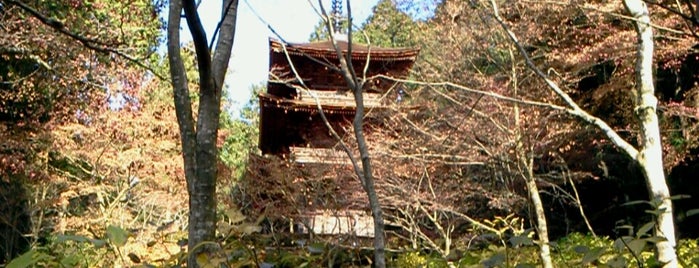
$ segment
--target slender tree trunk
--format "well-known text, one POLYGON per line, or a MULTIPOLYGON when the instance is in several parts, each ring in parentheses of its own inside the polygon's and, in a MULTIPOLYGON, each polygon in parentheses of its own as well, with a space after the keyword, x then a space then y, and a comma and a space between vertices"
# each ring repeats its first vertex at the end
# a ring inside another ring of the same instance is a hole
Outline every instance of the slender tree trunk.
POLYGON ((215 240, 216 228, 216 189, 218 154, 217 141, 221 108, 221 90, 231 53, 236 24, 238 0, 227 0, 222 3, 220 36, 212 58, 206 35, 199 18, 196 5, 193 0, 170 0, 168 28, 168 56, 173 84, 176 111, 183 149, 183 155, 189 200, 188 267, 198 267, 197 256, 203 253, 210 253, 217 249, 204 244, 215 240), (199 76, 199 108, 195 127, 186 72, 180 53, 179 28, 183 9, 191 33, 196 53, 199 76))
POLYGON ((667 240, 656 243, 658 259, 666 267, 678 267, 677 257, 674 248, 676 244, 672 207, 669 190, 664 175, 660 132, 658 119, 656 111, 658 101, 654 94, 653 71, 653 54, 654 46, 652 29, 650 25, 650 18, 646 4, 640 0, 625 0, 624 3, 628 12, 636 19, 635 24, 638 35, 638 45, 636 70, 636 106, 635 111, 641 127, 641 148, 636 160, 642 168, 651 199, 661 201, 658 210, 662 212, 656 217, 655 235, 667 240))
POLYGON ((552 268, 554 267, 552 262, 550 250, 547 222, 542 202, 540 196, 538 188, 536 184, 536 180, 532 171, 532 160, 526 167, 527 177, 525 178, 528 192, 535 211, 537 235, 539 239, 539 253, 542 263, 542 267, 547 268, 552 268))
MULTIPOLYGON (((168 35, 168 58, 170 65, 170 70, 173 87, 174 102, 176 107, 191 107, 191 101, 189 97, 189 90, 185 67, 180 52, 180 43, 179 30, 182 6, 182 1, 172 0, 169 6, 169 21, 167 29, 168 35)), ((178 122, 183 154, 185 173, 185 177, 188 186, 192 184, 191 180, 196 177, 196 162, 195 157, 196 141, 195 136, 194 121, 191 108, 189 109, 175 109, 178 122)))
POLYGON ((664 175, 661 142, 658 119, 656 113, 657 99, 654 95, 654 87, 652 74, 653 70, 652 58, 653 54, 653 37, 647 5, 641 0, 624 0, 624 5, 633 18, 638 36, 638 44, 636 74, 636 104, 635 111, 640 123, 642 139, 640 143, 641 150, 639 151, 621 137, 608 124, 584 111, 554 82, 548 78, 546 74, 535 65, 516 37, 499 15, 496 1, 491 0, 494 16, 523 56, 527 64, 538 76, 542 78, 553 91, 570 106, 569 113, 599 127, 613 143, 625 152, 641 166, 651 199, 661 201, 658 209, 663 212, 657 216, 654 232, 658 236, 667 240, 656 243, 658 259, 666 267, 677 267, 678 263, 674 247, 676 245, 672 207, 669 190, 664 175))
POLYGON ((191 32, 196 52, 200 91, 199 98, 199 109, 196 124, 196 149, 195 158, 196 164, 195 177, 188 186, 189 202, 189 221, 188 244, 189 252, 188 265, 195 265, 197 257, 200 253, 214 250, 200 244, 204 242, 214 240, 216 228, 216 197, 217 159, 216 137, 217 139, 220 110, 220 103, 217 98, 220 94, 214 84, 212 75, 211 58, 205 32, 201 23, 193 0, 183 0, 183 7, 186 20, 191 32))
MULTIPOLYGON (((347 56, 343 54, 332 34, 329 36, 332 42, 340 64, 340 72, 348 87, 353 92, 356 105, 356 110, 353 125, 362 164, 362 169, 360 173, 355 167, 357 175, 360 179, 364 190, 368 197, 374 223, 374 267, 381 268, 386 267, 385 252, 385 243, 384 224, 381 206, 376 192, 372 170, 371 161, 365 137, 363 133, 364 108, 363 97, 363 83, 357 75, 353 66, 351 58, 352 50, 352 30, 349 26, 348 33, 348 47, 347 56)), ((348 13, 348 24, 352 26, 352 14, 350 1, 347 0, 346 5, 348 13)), ((331 20, 327 19, 324 24, 329 33, 335 33, 331 20)), ((326 18, 330 18, 323 5, 322 1, 318 1, 322 13, 326 18)))
POLYGON ((361 159, 363 173, 361 177, 363 187, 368 197, 374 223, 374 267, 385 267, 385 248, 384 225, 381 207, 375 187, 372 171, 372 167, 365 138, 363 132, 363 127, 364 109, 362 91, 361 87, 354 88, 354 93, 356 104, 356 112, 353 124, 361 159))
MULTIPOLYGON (((524 173, 523 176, 525 180, 528 193, 535 212, 537 235, 539 239, 539 253, 543 268, 554 268, 553 263, 551 258, 547 222, 543 206, 534 174, 533 169, 533 158, 527 157, 527 153, 524 150, 520 120, 519 104, 514 103, 515 131, 515 150, 520 167, 519 170, 524 173)), ((518 85, 516 69, 513 62, 512 71, 512 82, 514 89, 514 96, 518 98, 518 85)), ((510 49, 510 56, 514 61, 514 55, 510 49)))

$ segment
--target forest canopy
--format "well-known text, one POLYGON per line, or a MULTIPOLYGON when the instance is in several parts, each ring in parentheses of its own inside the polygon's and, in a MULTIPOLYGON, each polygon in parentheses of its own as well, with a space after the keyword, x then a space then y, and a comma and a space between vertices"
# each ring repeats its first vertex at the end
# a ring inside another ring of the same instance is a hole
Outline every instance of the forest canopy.
MULTIPOLYGON (((216 265, 289 267, 334 264, 371 265, 374 246, 365 238, 349 235, 326 237, 296 233, 309 211, 358 211, 373 216, 363 176, 373 176, 386 230, 387 265, 406 267, 546 266, 546 256, 555 267, 603 264, 613 267, 678 264, 688 268, 698 263, 699 188, 696 181, 699 156, 699 1, 421 1, 379 0, 366 21, 348 24, 349 0, 337 24, 358 48, 420 49, 407 77, 356 75, 346 83, 361 93, 376 93, 368 81, 397 83, 383 94, 380 107, 367 109, 358 128, 351 117, 333 116, 318 129, 303 129, 332 137, 334 149, 345 146, 360 155, 358 129, 365 135, 368 152, 357 158, 361 168, 371 162, 372 172, 361 174, 347 164, 297 164, 292 153, 263 155, 259 149, 261 97, 268 93, 268 84, 225 90, 224 82, 236 27, 238 0, 223 1, 220 38, 172 42, 176 27, 163 20, 169 10, 191 28, 200 15, 195 1, 50 0, 46 1, 0 0, 0 241, 0 264, 40 267, 134 265, 176 267, 189 261, 192 266, 216 265), (235 117, 230 113, 231 95, 251 90, 253 98, 235 117), (192 237, 205 211, 212 227, 204 237, 192 237), (191 211, 192 199, 205 195, 215 200, 191 211), (662 219, 668 213, 677 235, 666 235, 662 219), (665 196, 658 197, 654 182, 666 185, 665 196), (641 61, 650 41, 652 61, 641 61), (211 185, 196 187, 204 176, 211 185), (654 254, 654 248, 672 255, 654 254), (658 130, 657 140, 648 129, 658 130), (648 12, 633 12, 643 6, 648 12)), ((308 42, 328 42, 331 17, 321 17, 308 42)), ((339 60, 317 59, 340 80, 347 71, 339 60)), ((279 82, 295 86, 293 95, 311 89, 295 78, 279 82)), ((313 113, 302 120, 322 120, 313 113)), ((303 141, 305 133, 291 138, 303 141)))

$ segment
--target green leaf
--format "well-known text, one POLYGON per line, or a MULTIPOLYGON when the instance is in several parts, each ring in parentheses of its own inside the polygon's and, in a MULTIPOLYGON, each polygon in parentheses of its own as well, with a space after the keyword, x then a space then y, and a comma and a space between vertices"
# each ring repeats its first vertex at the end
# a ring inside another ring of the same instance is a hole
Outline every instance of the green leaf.
POLYGON ((627 243, 628 246, 632 253, 637 256, 642 252, 645 247, 646 243, 646 240, 642 239, 634 239, 627 243))
POLYGON ((658 209, 654 210, 645 210, 644 212, 648 213, 649 214, 656 216, 654 217, 658 217, 665 211, 663 210, 658 209))
POLYGON ((9 264, 7 264, 6 268, 22 268, 29 267, 42 260, 49 258, 49 256, 33 249, 29 251, 12 260, 9 264))
POLYGON ((478 263, 480 260, 480 258, 479 258, 472 253, 471 252, 467 252, 459 261, 459 266, 466 265, 478 264, 478 263))
POLYGON ((633 239, 633 238, 629 236, 625 236, 615 240, 613 243, 613 248, 618 252, 619 252, 623 251, 626 247, 625 243, 627 243, 633 239))
POLYGON ((573 249, 575 253, 582 254, 587 253, 589 251, 589 247, 582 245, 576 245, 573 249))
POLYGON ((209 259, 207 255, 203 253, 201 253, 196 256, 196 263, 200 266, 205 267, 210 264, 209 261, 209 259))
POLYGON ((127 241, 128 237, 128 232, 121 228, 113 225, 109 225, 111 226, 108 226, 106 232, 107 232, 107 236, 110 242, 114 245, 118 247, 121 247, 125 245, 127 241))
POLYGON ((616 256, 610 260, 606 263, 609 267, 614 268, 623 268, 627 267, 627 263, 625 258, 621 256, 616 256))
POLYGON ((635 200, 637 201, 632 201, 621 204, 621 206, 629 206, 641 204, 651 204, 651 202, 644 200, 635 200))
POLYGON ((506 255, 503 253, 496 253, 496 254, 492 256, 486 260, 482 262, 482 264, 488 267, 493 267, 498 266, 504 263, 506 259, 506 255))
POLYGON ((605 251, 604 248, 598 247, 589 251, 583 256, 582 260, 582 264, 585 265, 589 264, 597 260, 603 255, 605 251))
POLYGON ((662 199, 658 198, 653 198, 655 199, 651 200, 650 205, 651 203, 651 207, 656 208, 660 207, 660 206, 662 203, 663 202, 662 199))
POLYGON ((58 235, 56 241, 59 243, 63 243, 67 241, 83 242, 88 242, 91 240, 90 239, 84 236, 72 235, 58 235))
POLYGON ((692 196, 687 194, 677 194, 679 195, 674 195, 667 199, 673 200, 688 199, 692 198, 692 196))
POLYGON ((699 209, 691 209, 686 212, 686 215, 687 217, 692 216, 699 214, 699 209))
POLYGON ((100 239, 90 239, 90 241, 96 248, 100 248, 106 245, 107 243, 107 241, 100 239))
POLYGON ((639 229, 636 234, 636 237, 642 237, 642 236, 647 234, 655 225, 655 222, 652 222, 652 221, 645 224, 640 228, 639 229))
POLYGON ((675 195, 671 196, 667 199, 672 200, 674 201, 675 200, 687 199, 691 198, 691 195, 685 195, 679 194, 681 195, 675 195))
POLYGON ((60 260, 61 265, 64 267, 77 267, 79 262, 85 257, 83 256, 74 255, 70 254, 72 255, 64 255, 60 260))
POLYGON ((615 228, 615 229, 620 230, 629 230, 629 231, 634 229, 635 228, 631 225, 621 225, 616 227, 615 228))
POLYGON ((645 238, 645 242, 646 241, 650 243, 657 243, 667 241, 667 238, 658 236, 653 236, 645 238))
POLYGON ((518 247, 524 245, 533 245, 533 240, 525 235, 517 235, 519 236, 514 236, 511 238, 509 240, 513 247, 518 247))

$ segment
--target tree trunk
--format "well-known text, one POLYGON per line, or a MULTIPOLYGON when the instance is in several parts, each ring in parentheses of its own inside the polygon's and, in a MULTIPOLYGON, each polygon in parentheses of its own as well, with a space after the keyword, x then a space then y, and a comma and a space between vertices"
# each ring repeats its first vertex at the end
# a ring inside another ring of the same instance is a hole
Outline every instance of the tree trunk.
POLYGON ((385 249, 384 226, 382 212, 378 196, 375 189, 371 163, 365 138, 363 132, 363 127, 364 109, 362 91, 362 87, 357 87, 353 89, 356 103, 356 113, 353 123, 362 165, 363 173, 361 177, 363 187, 368 197, 374 223, 374 267, 386 267, 385 258, 385 249))
MULTIPOLYGON (((385 243, 384 224, 381 206, 376 192, 372 170, 371 161, 363 130, 364 109, 363 96, 363 78, 358 77, 352 64, 351 56, 352 52, 352 30, 350 26, 348 29, 348 45, 347 58, 342 52, 332 34, 329 36, 339 60, 341 75, 347 84, 348 88, 353 92, 356 105, 356 110, 353 125, 360 155, 362 166, 361 172, 355 168, 357 175, 360 179, 364 190, 368 197, 374 223, 374 267, 383 268, 386 266, 385 255, 385 243)), ((347 9, 348 25, 352 25, 352 14, 350 2, 351 1, 347 0, 346 5, 347 9)), ((325 26, 329 33, 335 32, 331 20, 325 20, 325 26)), ((321 0, 318 1, 322 14, 328 17, 321 0)))
POLYGON ((238 0, 227 0, 222 3, 220 36, 212 59, 205 32, 198 15, 195 2, 191 0, 170 0, 168 35, 168 55, 175 99, 176 113, 180 130, 186 179, 189 198, 188 267, 198 267, 196 260, 198 255, 210 253, 216 248, 201 245, 205 242, 214 241, 216 232, 216 189, 218 154, 217 141, 221 109, 221 91, 230 56, 235 33, 238 0), (184 10, 195 48, 199 75, 199 109, 195 127, 184 65, 180 53, 179 27, 182 9, 184 10))
POLYGON ((527 173, 525 178, 528 192, 531 200, 532 206, 534 207, 536 219, 536 225, 537 235, 539 239, 539 253, 542 263, 542 267, 547 268, 554 268, 551 257, 547 223, 543 206, 538 189, 535 178, 532 171, 532 164, 531 160, 526 170, 527 173))
POLYGON ((640 124, 642 139, 640 143, 641 151, 637 150, 601 119, 593 116, 581 109, 556 83, 549 79, 547 75, 536 66, 516 37, 499 15, 496 2, 491 0, 494 16, 523 56, 527 65, 540 77, 544 80, 553 91, 570 106, 569 113, 599 127, 612 142, 640 164, 642 168, 651 199, 661 201, 657 209, 662 212, 656 219, 654 233, 658 236, 667 240, 656 243, 658 259, 666 267, 677 267, 678 263, 674 248, 675 244, 675 236, 673 216, 669 190, 664 175, 661 142, 658 119, 656 114, 657 100, 654 95, 652 53, 653 55, 653 37, 647 5, 641 0, 624 0, 624 5, 634 19, 639 42, 637 54, 636 76, 636 104, 635 111, 640 124))
POLYGON ((656 236, 665 238, 667 240, 656 243, 658 259, 665 267, 678 267, 677 257, 674 248, 676 244, 672 207, 669 191, 664 174, 660 132, 658 118, 656 113, 657 99, 654 94, 653 73, 653 54, 654 46, 652 29, 650 25, 650 18, 646 4, 640 0, 625 0, 624 3, 628 12, 635 18, 635 24, 639 42, 637 54, 636 75, 636 106, 635 111, 641 127, 641 148, 636 160, 642 168, 651 199, 660 201, 660 205, 657 209, 662 212, 656 217, 655 232, 656 236))
MULTIPOLYGON (((537 235, 539 239, 539 253, 543 268, 554 268, 553 263, 551 258, 548 231, 548 227, 544 209, 534 174, 533 167, 533 159, 526 155, 532 155, 524 150, 521 125, 519 104, 514 102, 515 142, 515 149, 517 160, 520 166, 519 169, 522 174, 525 181, 530 200, 535 212, 537 235)), ((518 97, 518 85, 516 69, 513 62, 512 71, 512 83, 514 90, 513 96, 518 97)), ((513 60, 515 58, 510 49, 510 55, 513 60)))

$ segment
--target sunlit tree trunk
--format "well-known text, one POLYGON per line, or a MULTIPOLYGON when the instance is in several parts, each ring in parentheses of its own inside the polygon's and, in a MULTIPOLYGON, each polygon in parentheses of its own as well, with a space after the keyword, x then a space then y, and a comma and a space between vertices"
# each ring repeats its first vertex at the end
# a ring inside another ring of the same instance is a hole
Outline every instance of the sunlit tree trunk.
POLYGON ((667 267, 678 267, 677 259, 674 247, 676 243, 672 207, 669 190, 664 175, 660 132, 656 110, 658 101, 654 94, 653 71, 653 53, 654 49, 653 36, 648 9, 645 3, 640 0, 625 0, 624 3, 627 10, 635 20, 635 25, 638 36, 638 44, 636 70, 636 105, 635 112, 640 124, 641 132, 640 150, 636 160, 642 168, 651 199, 660 202, 658 209, 661 213, 656 217, 655 235, 667 239, 656 244, 659 261, 667 267))
MULTIPOLYGON (((515 132, 515 151, 520 173, 525 181, 531 204, 534 208, 536 224, 537 235, 539 239, 539 253, 543 268, 554 268, 551 257, 547 222, 543 205, 534 174, 533 167, 533 159, 525 149, 523 144, 519 104, 514 102, 515 132)), ((514 96, 518 98, 517 73, 513 65, 512 72, 512 76, 514 91, 514 96)), ((513 55, 510 50, 510 56, 514 59, 513 55)))
POLYGON ((539 253, 543 268, 552 268, 554 267, 552 262, 549 242, 548 227, 542 202, 540 196, 538 188, 536 184, 536 180, 533 176, 533 172, 531 172, 531 166, 528 166, 528 172, 526 180, 527 190, 528 190, 532 205, 535 209, 536 223, 537 235, 539 239, 539 253))
POLYGON ((623 0, 626 8, 633 18, 638 36, 638 43, 636 72, 636 95, 635 112, 639 122, 641 133, 640 150, 638 150, 624 139, 605 122, 581 109, 578 104, 541 70, 534 63, 518 39, 501 18, 495 0, 490 0, 495 18, 523 56, 528 67, 534 71, 568 106, 568 113, 598 127, 613 143, 641 166, 650 196, 653 201, 659 202, 657 209, 661 212, 656 218, 655 227, 655 235, 666 240, 656 243, 658 259, 666 267, 677 267, 678 263, 674 247, 676 245, 672 207, 669 190, 664 175, 661 142, 658 118, 656 112, 658 99, 654 96, 653 73, 653 36, 647 5, 642 0, 623 0))

